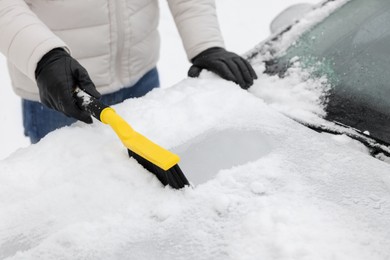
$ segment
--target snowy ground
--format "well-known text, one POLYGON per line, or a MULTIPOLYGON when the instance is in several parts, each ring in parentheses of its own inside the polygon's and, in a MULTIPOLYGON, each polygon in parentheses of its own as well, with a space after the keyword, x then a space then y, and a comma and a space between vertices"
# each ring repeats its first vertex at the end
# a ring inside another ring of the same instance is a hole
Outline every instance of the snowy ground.
MULTIPOLYGON (((81 123, 52 133, 40 143, 18 151, 0 162, 0 259, 14 260, 55 259, 233 259, 362 259, 390 260, 390 165, 369 156, 365 147, 347 137, 317 133, 282 115, 279 111, 308 116, 321 113, 322 107, 318 100, 322 87, 327 88, 322 80, 309 80, 306 73, 295 68, 286 79, 264 75, 262 63, 255 66, 259 78, 249 92, 208 73, 203 73, 201 79, 183 79, 188 66, 181 65, 165 54, 171 52, 178 56, 174 45, 165 46, 164 60, 177 67, 161 67, 164 88, 180 81, 172 87, 155 90, 143 98, 129 100, 114 108, 139 131, 158 143, 179 153, 182 158, 181 167, 195 186, 178 191, 162 187, 155 178, 127 156, 126 152, 110 129, 99 123, 87 125, 81 123)), ((222 24, 228 47, 242 53, 260 41, 253 35, 252 18, 268 25, 271 11, 293 1, 272 1, 276 5, 267 9, 256 0, 237 1, 219 0, 222 24), (237 17, 227 14, 239 10, 237 17), (237 29, 230 41, 228 34, 237 29), (246 35, 242 41, 237 34, 246 35), (243 30, 244 24, 252 29, 243 30), (236 27, 237 20, 244 23, 236 27)), ((267 36, 266 27, 261 27, 260 40, 267 36)), ((164 28, 170 21, 164 14, 162 18, 164 28)), ((168 38, 177 40, 172 31, 167 31, 168 38)), ((11 136, 16 137, 16 126, 11 136)))
MULTIPOLYGON (((217 0, 218 11, 221 27, 225 40, 228 49, 241 53, 245 52, 264 39, 269 36, 269 25, 272 19, 282 10, 289 5, 301 2, 298 0, 276 0, 265 3, 257 0, 217 0)), ((4 56, 0 55, 0 96, 3 100, 0 104, 0 118, 1 122, 0 133, 0 159, 4 158, 17 149, 29 145, 28 139, 23 136, 23 131, 21 118, 20 99, 11 91, 10 82, 7 73, 4 56)), ((160 29, 162 40, 161 62, 158 64, 160 72, 162 87, 169 87, 186 77, 186 74, 190 64, 187 61, 177 32, 165 1, 161 1, 161 8, 162 8, 160 29)), ((309 3, 317 3, 319 0, 308 0, 309 3)))

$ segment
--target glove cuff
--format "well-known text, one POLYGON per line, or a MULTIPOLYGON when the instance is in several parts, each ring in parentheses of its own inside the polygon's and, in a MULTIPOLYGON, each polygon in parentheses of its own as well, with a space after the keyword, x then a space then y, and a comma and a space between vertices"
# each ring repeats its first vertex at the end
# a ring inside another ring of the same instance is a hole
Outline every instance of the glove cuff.
POLYGON ((35 72, 35 76, 36 80, 41 71, 45 66, 47 64, 55 60, 60 57, 69 56, 70 56, 68 52, 65 49, 61 48, 57 48, 53 49, 44 55, 38 63, 35 72))
POLYGON ((195 63, 194 62, 197 58, 211 54, 216 52, 223 51, 227 51, 223 48, 221 47, 213 47, 209 48, 203 51, 197 55, 193 58, 191 59, 191 63, 195 63))

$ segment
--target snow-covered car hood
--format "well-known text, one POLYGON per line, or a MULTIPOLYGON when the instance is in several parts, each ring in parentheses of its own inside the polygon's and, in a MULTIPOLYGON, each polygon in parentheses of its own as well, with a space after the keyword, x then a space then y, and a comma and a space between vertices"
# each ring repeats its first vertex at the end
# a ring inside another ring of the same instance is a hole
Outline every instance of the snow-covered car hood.
POLYGON ((317 133, 286 117, 276 110, 278 106, 277 97, 289 100, 297 112, 313 117, 321 113, 321 107, 316 98, 318 93, 305 91, 308 86, 322 82, 302 81, 292 78, 279 79, 261 73, 263 68, 258 66, 259 79, 249 92, 206 73, 199 79, 187 79, 168 89, 158 89, 139 99, 130 100, 114 107, 134 128, 162 146, 177 151, 183 158, 182 165, 188 178, 196 181, 194 187, 178 190, 162 187, 158 180, 127 156, 126 151, 109 127, 96 122, 92 125, 77 124, 52 133, 36 145, 20 150, 0 163, 0 258, 13 259, 387 259, 390 255, 389 245, 390 237, 390 165, 368 155, 365 147, 346 137, 317 133), (231 158, 242 155, 237 165, 229 160, 216 160, 217 153, 231 158), (213 149, 195 150, 209 145, 210 136, 218 136, 213 149), (218 147, 218 143, 230 139, 231 146, 218 147), (278 96, 263 89, 276 86, 278 96), (202 164, 198 171, 189 170, 197 164, 202 164), (187 157, 195 154, 201 155, 197 160, 187 157))

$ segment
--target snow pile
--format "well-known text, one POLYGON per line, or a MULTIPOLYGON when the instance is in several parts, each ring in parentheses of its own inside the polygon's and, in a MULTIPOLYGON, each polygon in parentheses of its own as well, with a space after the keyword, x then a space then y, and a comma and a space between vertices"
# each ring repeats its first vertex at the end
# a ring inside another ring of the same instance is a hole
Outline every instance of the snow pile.
MULTIPOLYGON (((206 72, 201 79, 187 79, 172 88, 156 90, 141 99, 132 99, 114 108, 136 129, 151 139, 168 148, 191 150, 193 139, 211 132, 223 138, 230 130, 243 135, 238 138, 244 141, 248 132, 258 134, 256 145, 263 146, 262 153, 255 158, 229 168, 219 167, 219 160, 210 160, 206 166, 219 170, 193 187, 178 191, 162 187, 156 179, 133 160, 128 158, 125 150, 109 128, 97 122, 92 125, 79 124, 54 132, 38 144, 19 151, 0 163, 0 258, 9 260, 22 259, 262 259, 385 259, 390 257, 388 246, 390 225, 389 215, 390 187, 389 165, 368 156, 363 152, 349 147, 327 135, 314 132, 280 114, 254 95, 206 72)), ((221 153, 235 152, 251 157, 252 150, 244 147, 225 148, 221 153)), ((253 88, 261 88, 265 84, 260 79, 253 88)), ((205 157, 213 157, 214 153, 205 149, 205 157)), ((271 84, 284 84, 275 80, 271 84)))

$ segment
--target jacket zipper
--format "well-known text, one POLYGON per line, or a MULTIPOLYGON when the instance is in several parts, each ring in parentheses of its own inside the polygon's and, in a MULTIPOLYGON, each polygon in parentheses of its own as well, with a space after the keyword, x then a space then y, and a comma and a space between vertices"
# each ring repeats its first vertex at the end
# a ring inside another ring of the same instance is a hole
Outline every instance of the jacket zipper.
POLYGON ((116 0, 115 12, 116 16, 117 30, 117 43, 116 64, 116 72, 119 76, 119 78, 123 78, 122 76, 122 72, 121 68, 123 52, 124 44, 124 36, 123 23, 124 21, 123 16, 123 12, 124 8, 122 0, 116 0))

